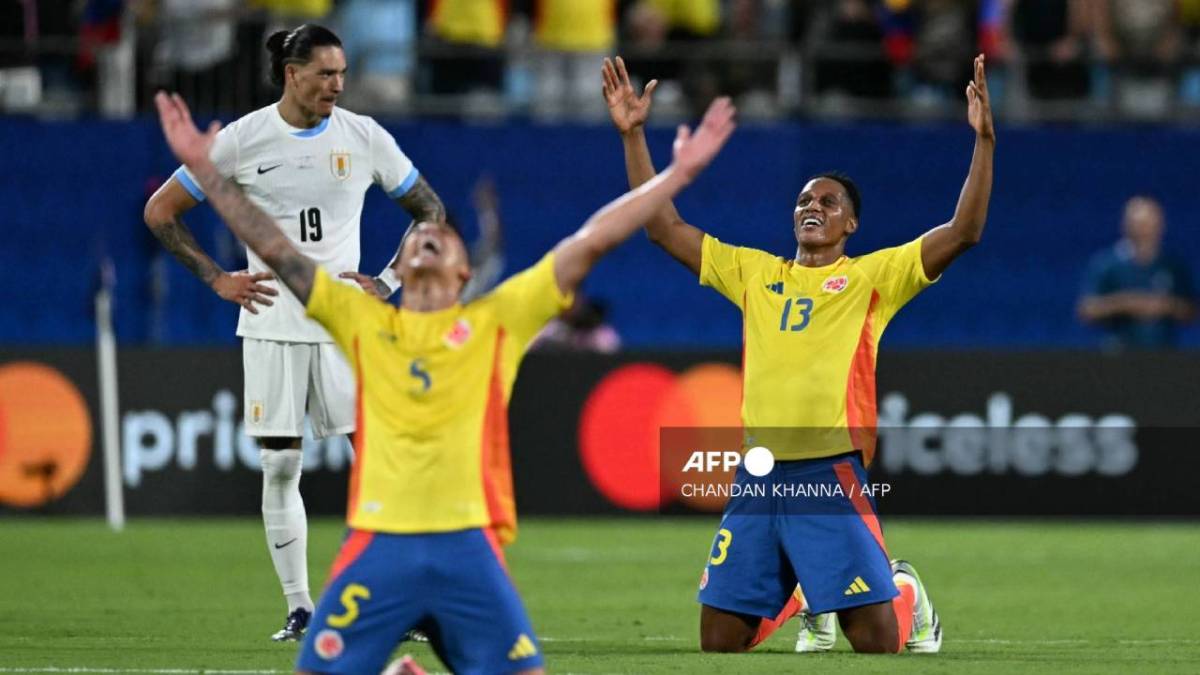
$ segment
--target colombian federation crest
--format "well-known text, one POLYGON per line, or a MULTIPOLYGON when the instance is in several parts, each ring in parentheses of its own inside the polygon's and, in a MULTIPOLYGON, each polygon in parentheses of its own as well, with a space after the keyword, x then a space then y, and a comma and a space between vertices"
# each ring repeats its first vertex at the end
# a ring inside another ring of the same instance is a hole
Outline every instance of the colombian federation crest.
POLYGON ((470 324, 464 319, 459 319, 444 337, 445 344, 453 348, 459 348, 463 346, 470 337, 472 332, 470 324))
POLYGON ((340 657, 343 652, 345 647, 343 638, 337 631, 330 629, 325 629, 316 635, 314 643, 314 647, 317 654, 324 660, 332 660, 340 657))
POLYGON ((822 290, 827 293, 840 293, 848 286, 849 282, 848 276, 844 275, 839 275, 827 278, 822 285, 822 290))
POLYGON ((339 181, 348 179, 351 174, 351 154, 348 152, 341 152, 333 151, 330 156, 330 166, 333 177, 339 181))

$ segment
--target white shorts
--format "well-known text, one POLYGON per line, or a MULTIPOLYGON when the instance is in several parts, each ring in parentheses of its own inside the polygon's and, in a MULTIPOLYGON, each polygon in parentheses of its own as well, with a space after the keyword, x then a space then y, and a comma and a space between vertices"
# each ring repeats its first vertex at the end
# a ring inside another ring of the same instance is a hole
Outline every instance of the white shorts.
POLYGON ((314 437, 318 439, 353 432, 355 428, 355 380, 350 366, 337 346, 332 343, 295 343, 243 338, 244 391, 244 418, 246 435, 253 437, 303 437, 305 410, 309 414, 314 437))

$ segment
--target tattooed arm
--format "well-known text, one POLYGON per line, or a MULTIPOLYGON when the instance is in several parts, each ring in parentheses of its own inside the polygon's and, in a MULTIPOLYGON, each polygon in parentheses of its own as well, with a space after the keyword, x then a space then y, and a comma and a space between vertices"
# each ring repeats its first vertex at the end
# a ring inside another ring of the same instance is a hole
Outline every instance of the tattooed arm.
POLYGON ((400 205, 411 215, 416 222, 444 222, 446 217, 446 211, 442 201, 423 176, 418 176, 417 180, 405 194, 395 200, 400 205))
POLYGON ((186 105, 178 95, 169 96, 160 92, 155 99, 165 136, 175 156, 186 165, 228 227, 273 270, 302 303, 307 304, 317 267, 313 261, 299 253, 271 218, 248 200, 238 188, 221 176, 207 155, 219 126, 215 121, 204 135, 194 125, 186 105))
POLYGON ((182 218, 182 214, 195 206, 197 202, 173 176, 157 190, 147 203, 144 212, 144 220, 154 235, 175 258, 223 299, 241 305, 251 312, 256 313, 255 303, 269 306, 273 302, 267 297, 277 295, 277 290, 259 283, 271 279, 271 274, 226 273, 199 245, 182 218))
POLYGON ((399 286, 399 281, 394 272, 405 237, 417 222, 444 222, 446 217, 444 204, 423 176, 419 176, 407 193, 393 200, 406 210, 414 219, 401 238, 396 251, 381 275, 375 278, 359 272, 341 272, 338 277, 355 280, 365 292, 386 300, 399 286))
POLYGON ((267 264, 302 303, 307 304, 317 266, 312 260, 299 253, 279 228, 271 217, 250 202, 240 190, 230 182, 221 177, 211 162, 204 162, 194 166, 188 165, 214 207, 237 237, 241 240, 267 264))

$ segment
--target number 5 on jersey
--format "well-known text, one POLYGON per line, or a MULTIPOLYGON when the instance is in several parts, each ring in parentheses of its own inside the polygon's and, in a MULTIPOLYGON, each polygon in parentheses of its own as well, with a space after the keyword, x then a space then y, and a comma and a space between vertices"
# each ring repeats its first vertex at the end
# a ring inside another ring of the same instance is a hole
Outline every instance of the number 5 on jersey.
POLYGON ((302 209, 299 216, 300 230, 300 242, 306 242, 310 241, 315 242, 321 241, 323 235, 320 210, 317 207, 313 207, 306 209, 302 209))

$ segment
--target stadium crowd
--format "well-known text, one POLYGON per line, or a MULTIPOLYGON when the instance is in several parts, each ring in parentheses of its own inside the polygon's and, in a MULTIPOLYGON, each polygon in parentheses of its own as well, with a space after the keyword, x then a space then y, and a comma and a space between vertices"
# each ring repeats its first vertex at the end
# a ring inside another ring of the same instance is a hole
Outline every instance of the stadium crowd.
POLYGON ((527 112, 544 119, 600 119, 604 111, 593 83, 604 55, 626 54, 632 72, 660 78, 657 105, 663 115, 694 113, 720 92, 735 95, 744 116, 769 118, 801 112, 919 113, 944 109, 955 100, 971 54, 982 52, 990 59, 995 97, 1009 117, 1106 114, 1143 119, 1163 118, 1200 105, 1200 0, 675 0, 87 0, 75 3, 22 0, 0 3, 0 110, 38 109, 44 102, 69 111, 95 108, 105 85, 106 54, 136 37, 136 58, 117 59, 136 72, 137 106, 144 110, 157 87, 179 89, 202 110, 229 112, 261 105, 273 95, 262 81, 261 44, 266 32, 308 21, 327 23, 344 37, 358 86, 348 88, 359 108, 474 115, 527 112))

